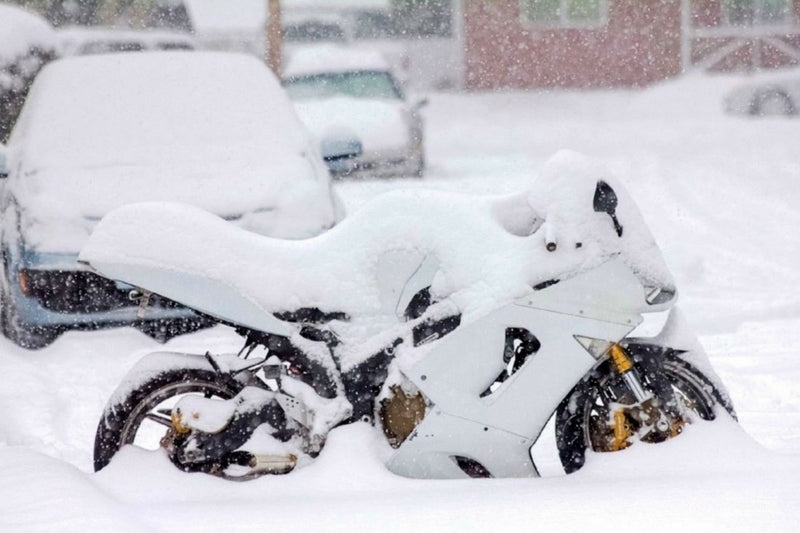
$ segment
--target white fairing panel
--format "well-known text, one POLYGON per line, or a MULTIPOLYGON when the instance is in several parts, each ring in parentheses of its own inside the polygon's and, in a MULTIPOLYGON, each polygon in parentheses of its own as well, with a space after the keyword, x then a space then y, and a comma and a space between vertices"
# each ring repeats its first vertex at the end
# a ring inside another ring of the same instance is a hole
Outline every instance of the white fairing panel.
POLYGON ((612 261, 596 270, 557 284, 495 311, 467 327, 463 327, 442 339, 426 358, 409 368, 403 368, 404 373, 423 393, 432 405, 430 412, 390 461, 389 468, 397 474, 415 477, 462 477, 466 475, 455 463, 454 456, 462 456, 478 461, 496 477, 520 477, 537 475, 528 451, 560 402, 596 361, 574 337, 579 336, 614 341, 621 339, 642 320, 635 310, 640 308, 644 297, 641 284, 622 262, 612 261), (523 366, 490 394, 482 396, 506 366, 503 357, 506 328, 525 328, 541 342, 541 348, 527 360, 523 366), (598 275, 605 283, 598 285, 598 275))

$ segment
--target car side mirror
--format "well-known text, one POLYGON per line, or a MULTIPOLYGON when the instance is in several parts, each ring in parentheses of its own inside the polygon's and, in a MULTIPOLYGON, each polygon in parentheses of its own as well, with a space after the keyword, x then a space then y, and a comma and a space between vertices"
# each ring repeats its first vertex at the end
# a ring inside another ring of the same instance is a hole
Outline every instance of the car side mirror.
POLYGON ((320 144, 320 147, 323 158, 326 162, 344 159, 352 159, 359 156, 363 153, 363 147, 360 140, 353 138, 323 138, 320 144))
POLYGON ((363 146, 361 141, 355 135, 348 133, 338 133, 323 137, 320 142, 320 150, 323 158, 328 167, 329 171, 335 176, 348 174, 354 171, 357 165, 357 159, 363 152, 363 146))
POLYGON ((7 150, 5 146, 0 144, 0 179, 4 179, 8 177, 9 173, 8 164, 7 154, 7 150))

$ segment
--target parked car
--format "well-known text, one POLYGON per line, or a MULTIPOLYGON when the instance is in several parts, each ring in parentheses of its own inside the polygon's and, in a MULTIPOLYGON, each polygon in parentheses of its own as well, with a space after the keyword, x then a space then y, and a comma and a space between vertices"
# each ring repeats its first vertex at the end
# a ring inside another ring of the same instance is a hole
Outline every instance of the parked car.
POLYGON ((386 62, 378 52, 349 49, 329 44, 299 49, 290 57, 285 69, 283 83, 301 119, 318 138, 334 175, 347 175, 364 173, 372 175, 423 175, 425 167, 424 128, 420 110, 427 100, 409 102, 386 62), (344 145, 359 146, 348 159, 330 157, 327 147, 338 147, 344 145))
POLYGON ((6 336, 29 349, 46 345, 67 329, 132 324, 154 336, 166 337, 204 323, 187 310, 153 296, 143 317, 138 315, 133 289, 99 278, 76 262, 77 254, 97 222, 109 211, 123 204, 145 201, 177 201, 198 205, 248 230, 281 238, 306 238, 332 227, 343 213, 331 190, 330 177, 313 137, 304 128, 276 77, 256 58, 238 54, 161 52, 157 53, 115 54, 66 58, 50 63, 36 80, 7 146, 0 145, 8 177, 0 181, 0 244, 2 259, 0 324, 6 336))
POLYGON ((70 27, 57 31, 61 56, 99 54, 104 53, 150 51, 160 50, 164 51, 173 50, 193 50, 197 48, 194 41, 190 35, 178 32, 155 30, 122 30, 114 28, 82 27, 70 27))
POLYGON ((800 69, 795 68, 784 71, 775 71, 758 73, 753 76, 751 81, 746 82, 728 93, 724 101, 725 110, 730 113, 758 116, 791 116, 800 114, 800 69))

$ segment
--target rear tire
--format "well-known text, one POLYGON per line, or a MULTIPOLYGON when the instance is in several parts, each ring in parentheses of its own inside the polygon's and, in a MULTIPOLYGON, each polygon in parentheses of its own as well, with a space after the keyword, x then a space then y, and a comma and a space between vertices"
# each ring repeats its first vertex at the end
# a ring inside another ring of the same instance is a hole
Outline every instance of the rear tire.
MULTIPOLYGON (((562 466, 567 474, 577 471, 584 465, 587 448, 597 452, 609 451, 604 437, 608 432, 608 423, 611 413, 609 404, 628 392, 621 377, 616 373, 609 361, 605 361, 586 376, 559 405, 556 412, 556 441, 562 466)), ((682 413, 689 418, 696 416, 703 420, 710 421, 716 418, 714 408, 718 403, 735 419, 735 413, 730 402, 702 372, 686 361, 672 355, 666 355, 661 370, 671 386, 682 413)))
MULTIPOLYGON (((153 420, 158 419, 160 414, 153 412, 159 405, 178 397, 189 394, 201 394, 207 397, 216 397, 227 400, 234 397, 244 388, 244 384, 228 375, 219 373, 211 369, 181 368, 161 371, 120 395, 123 389, 128 387, 124 381, 105 409, 97 428, 94 451, 94 470, 98 471, 107 466, 116 453, 126 444, 134 444, 146 418, 153 420)), ((160 415, 161 419, 157 422, 163 425, 163 434, 167 431, 169 418, 165 415, 160 415)))

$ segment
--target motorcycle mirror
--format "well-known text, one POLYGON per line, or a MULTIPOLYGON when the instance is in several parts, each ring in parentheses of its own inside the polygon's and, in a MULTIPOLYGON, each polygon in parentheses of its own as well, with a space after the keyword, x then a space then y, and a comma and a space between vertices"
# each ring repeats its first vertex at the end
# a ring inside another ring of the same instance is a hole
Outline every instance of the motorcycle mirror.
POLYGON ((616 216, 616 210, 618 203, 618 198, 615 192, 611 186, 603 180, 598 180, 593 201, 593 208, 595 212, 604 212, 610 216, 614 224, 615 229, 618 236, 622 237, 623 228, 620 224, 616 216))

